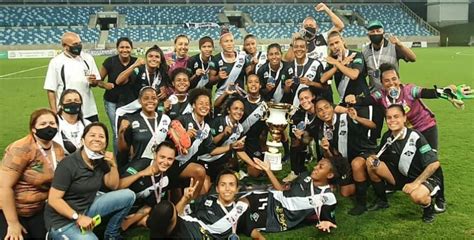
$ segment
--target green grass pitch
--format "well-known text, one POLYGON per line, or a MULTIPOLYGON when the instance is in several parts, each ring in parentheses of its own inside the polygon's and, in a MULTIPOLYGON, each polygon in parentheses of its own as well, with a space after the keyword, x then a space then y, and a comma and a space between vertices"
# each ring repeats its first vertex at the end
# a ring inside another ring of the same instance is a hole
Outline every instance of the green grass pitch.
MULTIPOLYGON (((447 212, 436 216, 436 221, 430 225, 421 222, 421 209, 410 202, 403 193, 398 192, 388 197, 391 207, 385 211, 365 213, 357 218, 346 214, 352 205, 351 200, 338 197, 339 202, 336 215, 338 228, 328 234, 320 233, 310 224, 282 233, 264 235, 270 239, 294 239, 327 238, 346 239, 350 238, 415 239, 474 239, 474 136, 473 129, 474 109, 474 101, 466 101, 466 110, 456 110, 449 102, 440 99, 424 101, 436 115, 439 131, 439 159, 444 169, 446 189, 447 212)), ((46 93, 43 89, 44 78, 49 59, 23 59, 21 60, 0 60, 0 149, 2 157, 7 145, 25 135, 28 131, 29 114, 35 109, 48 106, 46 93)), ((430 88, 434 85, 443 86, 453 83, 474 85, 474 48, 456 48, 436 48, 414 49, 417 55, 416 63, 401 63, 401 80, 405 83, 411 83, 430 88)), ((103 89, 94 89, 100 119, 108 124, 108 120, 105 114, 102 99, 103 89)), ((129 239, 146 239, 148 235, 144 229, 133 229, 126 234, 129 239)), ((278 174, 282 178, 288 171, 288 166, 278 174)), ((96 61, 99 66, 103 63, 104 57, 97 57, 96 61)))

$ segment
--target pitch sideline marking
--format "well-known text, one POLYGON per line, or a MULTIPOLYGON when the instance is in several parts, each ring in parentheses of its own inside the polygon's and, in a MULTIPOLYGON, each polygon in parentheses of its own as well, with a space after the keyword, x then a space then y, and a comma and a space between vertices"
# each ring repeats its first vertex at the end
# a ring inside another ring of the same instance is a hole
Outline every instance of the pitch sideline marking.
POLYGON ((474 56, 474 53, 464 53, 460 51, 461 52, 457 52, 454 54, 458 55, 465 56, 474 56))
POLYGON ((38 69, 47 67, 49 65, 43 65, 45 66, 41 66, 32 68, 19 71, 11 73, 9 73, 4 75, 0 75, 0 78, 3 78, 8 76, 15 75, 17 74, 31 71, 36 70, 38 69))

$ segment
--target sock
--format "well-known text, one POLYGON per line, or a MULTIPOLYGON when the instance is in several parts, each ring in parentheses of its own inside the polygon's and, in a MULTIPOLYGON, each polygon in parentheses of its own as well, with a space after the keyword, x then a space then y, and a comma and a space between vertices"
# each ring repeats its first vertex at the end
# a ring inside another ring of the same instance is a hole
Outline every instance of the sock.
POLYGON ((356 193, 356 201, 357 205, 364 206, 364 207, 366 206, 367 198, 367 183, 366 181, 362 182, 359 182, 355 181, 356 193))
POLYGON ((435 173, 436 173, 439 178, 440 182, 440 189, 437 194, 438 194, 437 197, 439 199, 445 199, 444 192, 444 175, 441 167, 439 167, 435 173))
POLYGON ((372 183, 375 193, 379 200, 383 201, 384 202, 388 202, 387 197, 385 191, 385 183, 382 181, 378 182, 372 182, 372 183))

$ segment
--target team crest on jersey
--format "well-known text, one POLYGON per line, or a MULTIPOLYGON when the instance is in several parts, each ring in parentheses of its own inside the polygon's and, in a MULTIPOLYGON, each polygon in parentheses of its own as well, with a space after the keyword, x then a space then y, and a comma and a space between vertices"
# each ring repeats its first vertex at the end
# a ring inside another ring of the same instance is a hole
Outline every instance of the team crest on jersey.
POLYGON ((268 72, 265 72, 264 74, 264 78, 268 78, 269 76, 268 72))
POLYGON ((223 64, 223 60, 219 60, 218 64, 219 66, 223 66, 224 62, 223 64))
POLYGON ((212 200, 206 200, 204 204, 205 206, 210 207, 212 206, 213 202, 212 200))
POLYGON ((188 126, 188 130, 195 128, 194 127, 192 123, 189 123, 188 126))
POLYGON ((341 179, 344 180, 347 178, 347 175, 345 174, 341 176, 341 179))
POLYGON ((140 127, 140 123, 137 121, 133 121, 132 124, 132 129, 134 129, 140 127))
POLYGON ((259 214, 256 212, 255 212, 250 215, 250 219, 255 222, 257 222, 259 218, 259 214))
POLYGON ((311 181, 311 177, 309 176, 307 176, 304 180, 304 182, 309 183, 311 181))
POLYGON ((194 68, 198 68, 198 66, 199 66, 197 62, 195 62, 194 67, 194 68))
POLYGON ((145 80, 146 78, 146 73, 143 73, 141 77, 142 80, 145 80))
POLYGON ((288 69, 288 74, 291 75, 293 74, 293 69, 291 68, 288 69))
POLYGON ((224 129, 222 125, 220 125, 218 129, 219 134, 220 133, 223 132, 223 128, 224 129))
POLYGON ((403 154, 409 157, 413 155, 415 153, 411 151, 407 151, 403 154))
POLYGON ((239 205, 236 206, 237 214, 241 214, 243 211, 243 206, 239 205))

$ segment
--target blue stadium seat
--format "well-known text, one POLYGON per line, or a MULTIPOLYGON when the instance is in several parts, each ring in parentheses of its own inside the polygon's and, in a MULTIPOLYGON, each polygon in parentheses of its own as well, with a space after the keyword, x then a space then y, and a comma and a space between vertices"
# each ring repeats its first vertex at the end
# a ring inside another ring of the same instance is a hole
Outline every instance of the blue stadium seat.
POLYGON ((102 10, 102 7, 55 7, 49 6, 45 7, 13 6, 8 6, 6 7, 0 7, 0 26, 3 27, 28 26, 68 26, 87 25, 89 20, 90 15, 102 10))
POLYGON ((5 35, 0 37, 5 42, 0 42, 1 44, 8 45, 20 45, 43 44, 60 44, 60 39, 64 32, 68 31, 72 31, 78 33, 81 37, 81 41, 84 43, 97 43, 99 36, 99 30, 80 27, 56 28, 47 28, 30 27, 26 28, 6 28, 4 32, 5 35))

